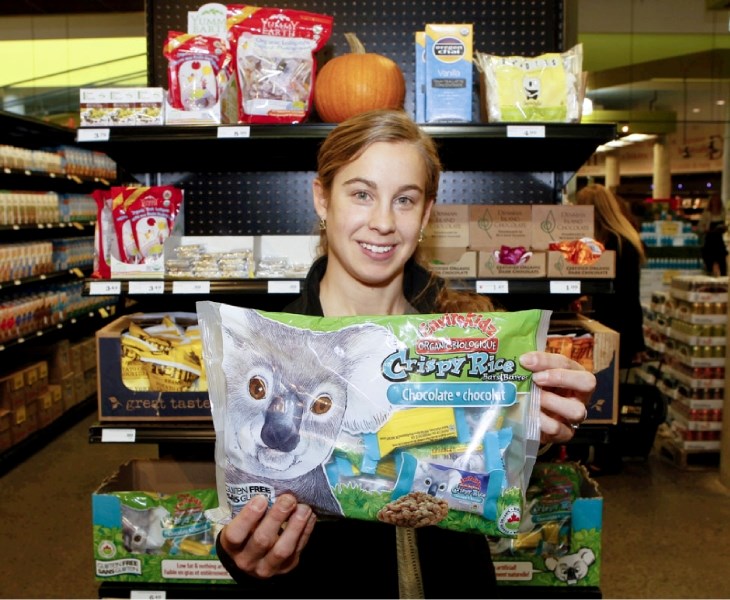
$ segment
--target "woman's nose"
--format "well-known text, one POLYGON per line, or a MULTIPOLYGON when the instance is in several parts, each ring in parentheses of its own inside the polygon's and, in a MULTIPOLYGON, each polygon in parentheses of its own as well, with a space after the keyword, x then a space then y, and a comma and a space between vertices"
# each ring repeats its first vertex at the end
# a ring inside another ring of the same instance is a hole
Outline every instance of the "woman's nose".
POLYGON ((389 207, 376 207, 371 214, 369 223, 369 227, 381 233, 387 233, 393 231, 395 228, 395 221, 392 209, 389 207))

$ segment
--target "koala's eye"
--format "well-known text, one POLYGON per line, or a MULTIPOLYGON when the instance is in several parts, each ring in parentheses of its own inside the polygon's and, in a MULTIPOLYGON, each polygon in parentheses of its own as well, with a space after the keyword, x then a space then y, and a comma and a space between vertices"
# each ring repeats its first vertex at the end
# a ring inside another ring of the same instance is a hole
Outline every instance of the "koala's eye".
POLYGON ((432 484, 432 480, 430 477, 426 477, 424 480, 424 484, 428 486, 429 486, 432 484))
POLYGON ((261 377, 255 376, 250 378, 248 386, 248 390, 251 397, 257 400, 263 399, 266 395, 266 385, 264 380, 261 377))
POLYGON ((327 413, 330 409, 332 405, 332 400, 329 396, 325 395, 321 395, 316 398, 311 407, 311 412, 315 414, 320 415, 327 413))
POLYGON ((447 488, 447 484, 445 483, 441 483, 438 488, 440 492, 441 491, 445 491, 447 488))

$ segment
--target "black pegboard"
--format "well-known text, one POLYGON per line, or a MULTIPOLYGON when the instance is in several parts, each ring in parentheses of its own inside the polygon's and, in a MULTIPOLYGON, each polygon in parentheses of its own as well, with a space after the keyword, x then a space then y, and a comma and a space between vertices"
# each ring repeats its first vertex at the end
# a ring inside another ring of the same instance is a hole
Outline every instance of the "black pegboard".
MULTIPOLYGON (((368 50, 388 56, 400 65, 406 81, 405 109, 414 116, 415 32, 424 29, 426 23, 472 23, 474 27, 474 50, 503 55, 533 55, 563 50, 563 0, 525 0, 445 1, 417 2, 413 0, 293 0, 286 2, 263 0, 254 5, 287 7, 334 16, 333 33, 328 43, 318 56, 320 67, 330 57, 345 53, 350 49, 344 37, 345 32, 355 32, 368 50)), ((242 170, 238 172, 163 173, 155 176, 158 183, 173 183, 185 189, 185 234, 190 235, 220 235, 313 234, 316 219, 311 200, 311 183, 314 173, 293 171, 271 172, 246 172, 242 156, 242 170)), ((447 171, 442 176, 438 201, 444 203, 541 204, 558 202, 566 174, 554 173, 447 171)), ((181 1, 147 0, 148 85, 167 88, 167 61, 161 52, 169 31, 186 31, 188 11, 197 10, 203 2, 191 0, 181 1)), ((479 122, 478 80, 475 76, 473 121, 479 122)), ((136 176, 143 182, 150 174, 136 176)), ((310 120, 318 120, 315 112, 310 120)))
MULTIPOLYGON (((139 178, 145 184, 175 185, 183 189, 185 194, 185 234, 190 235, 283 235, 288 234, 307 235, 316 233, 317 218, 312 205, 311 183, 315 173, 291 171, 287 172, 253 172, 231 173, 226 172, 170 173, 151 179, 139 178)), ((442 174, 437 202, 448 204, 538 204, 551 202, 556 184, 554 173, 524 173, 452 172, 442 174)))

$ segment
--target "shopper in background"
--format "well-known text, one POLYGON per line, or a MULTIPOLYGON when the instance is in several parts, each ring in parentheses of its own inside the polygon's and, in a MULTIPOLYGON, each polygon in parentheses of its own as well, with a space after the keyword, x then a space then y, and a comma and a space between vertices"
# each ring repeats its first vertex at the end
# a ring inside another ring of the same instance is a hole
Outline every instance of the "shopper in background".
POLYGON ((716 276, 727 276, 727 259, 728 251, 724 239, 724 235, 727 230, 725 208, 719 194, 712 194, 709 199, 707 205, 701 215, 698 225, 698 233, 702 246, 702 257, 706 274, 716 276))
MULTIPOLYGON (((434 143, 403 111, 376 111, 357 116, 336 127, 320 147, 317 176, 313 184, 314 206, 320 218, 323 256, 315 261, 306 279, 302 296, 286 309, 290 312, 318 316, 387 315, 492 309, 489 299, 474 293, 464 294, 449 288, 444 281, 427 271, 417 260, 418 243, 436 197, 441 167, 434 143)), ((316 519, 309 506, 298 504, 291 494, 282 494, 268 510, 265 497, 254 497, 221 532, 216 543, 221 562, 242 586, 242 597, 304 598, 487 597, 494 592, 495 574, 486 537, 433 527, 410 529, 369 521, 316 519)), ((531 351, 520 358, 522 365, 534 372, 534 382, 542 387, 541 441, 565 442, 573 438, 574 428, 586 418, 586 404, 595 386, 595 377, 575 362, 559 354, 531 351)))
POLYGON ((616 263, 613 294, 595 295, 590 298, 591 317, 620 334, 619 347, 619 368, 624 369, 643 362, 646 348, 643 333, 643 314, 640 299, 640 283, 641 265, 647 261, 643 244, 636 229, 626 216, 619 199, 607 188, 599 184, 591 184, 578 191, 575 202, 579 205, 590 205, 594 207, 595 239, 603 244, 606 250, 616 251, 616 263))

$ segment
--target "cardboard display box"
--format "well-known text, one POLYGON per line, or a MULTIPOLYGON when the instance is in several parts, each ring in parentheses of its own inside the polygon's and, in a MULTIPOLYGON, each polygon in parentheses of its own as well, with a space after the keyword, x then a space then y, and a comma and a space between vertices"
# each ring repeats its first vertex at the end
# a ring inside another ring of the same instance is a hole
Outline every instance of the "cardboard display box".
POLYGON ((575 320, 552 320, 548 336, 548 351, 556 351, 572 358, 595 374, 597 382, 596 387, 588 405, 588 416, 586 424, 616 424, 618 420, 618 404, 619 370, 618 365, 619 333, 597 321, 578 314, 575 320), (592 340, 589 348, 581 342, 589 333, 592 340), (556 336, 563 339, 556 341, 556 336))
POLYGON ((430 270, 444 278, 450 279, 473 278, 477 276, 477 253, 461 248, 435 248, 424 247, 423 250, 430 270))
POLYGON ((583 466, 572 463, 537 463, 531 483, 537 481, 536 473, 543 473, 542 469, 555 469, 554 480, 557 490, 573 478, 566 475, 570 469, 579 476, 579 490, 576 498, 571 502, 559 492, 545 495, 546 501, 539 502, 540 489, 532 490, 535 495, 531 505, 538 508, 538 515, 528 514, 521 528, 521 532, 515 540, 504 539, 492 542, 492 553, 498 584, 502 585, 535 586, 568 586, 572 588, 598 587, 600 583, 601 563, 602 510, 603 502, 597 483, 591 479, 583 466))
POLYGON ((154 390, 142 391, 132 390, 124 384, 122 373, 122 349, 121 336, 128 328, 133 319, 147 319, 153 322, 162 315, 123 315, 96 332, 97 348, 98 414, 100 421, 112 421, 116 420, 131 421, 137 420, 146 421, 193 420, 207 421, 212 419, 210 402, 207 391, 164 391, 154 390))
POLYGON ((531 247, 535 250, 548 250, 551 243, 578 240, 582 238, 594 238, 594 207, 590 205, 533 205, 531 214, 532 220, 532 236, 531 247))
POLYGON ((498 249, 502 246, 532 248, 532 242, 531 205, 471 205, 469 216, 469 247, 473 250, 491 250, 498 249))
POLYGON ((547 254, 547 277, 552 278, 585 279, 615 278, 615 266, 616 258, 615 251, 609 250, 605 250, 595 262, 589 265, 574 264, 568 261, 563 253, 558 251, 549 251, 547 254))
POLYGON ((437 204, 432 207, 430 221, 424 232, 424 239, 421 246, 456 249, 466 249, 469 245, 469 206, 461 204, 437 204))
POLYGON ((119 470, 104 481, 92 496, 93 549, 96 580, 113 581, 224 584, 234 582, 215 555, 215 538, 217 531, 205 515, 205 511, 218 506, 215 477, 215 466, 213 462, 182 462, 170 460, 132 460, 120 466, 119 470))
POLYGON ((498 263, 492 251, 480 251, 477 273, 478 277, 487 279, 494 278, 502 278, 507 277, 511 279, 538 278, 542 278, 546 276, 546 253, 542 252, 533 252, 528 261, 523 264, 515 265, 507 265, 498 263))

